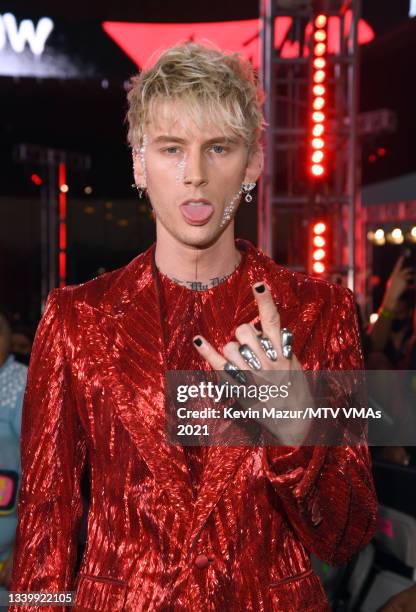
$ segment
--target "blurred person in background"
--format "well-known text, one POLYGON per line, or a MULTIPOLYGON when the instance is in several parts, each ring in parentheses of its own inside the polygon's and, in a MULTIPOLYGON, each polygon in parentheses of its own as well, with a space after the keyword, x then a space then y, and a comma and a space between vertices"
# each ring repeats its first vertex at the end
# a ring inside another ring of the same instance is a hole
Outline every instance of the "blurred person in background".
POLYGON ((29 326, 22 323, 13 324, 12 328, 11 347, 10 351, 15 357, 17 361, 26 365, 29 365, 31 351, 33 339, 33 330, 29 326))
POLYGON ((376 322, 369 328, 369 352, 367 362, 368 369, 413 369, 402 367, 408 364, 409 347, 414 334, 415 293, 414 289, 415 273, 413 266, 407 265, 406 259, 403 254, 397 261, 387 282, 386 289, 376 322))
POLYGON ((27 367, 17 362, 11 353, 12 335, 10 323, 6 314, 0 311, 0 589, 7 589, 10 583, 13 560, 13 550, 17 520, 17 497, 20 475, 20 451, 19 447, 22 407, 27 375, 27 367))
MULTIPOLYGON (((366 367, 370 370, 409 370, 416 369, 416 348, 415 269, 409 262, 405 255, 401 255, 396 262, 388 280, 376 322, 368 330, 368 351, 366 367)), ((402 446, 386 446, 375 451, 375 455, 380 459, 408 466, 415 448, 406 448, 402 446)), ((379 397, 384 399, 387 404, 394 405, 397 401, 397 388, 392 388, 387 380, 385 386, 380 378, 380 393, 379 397)))

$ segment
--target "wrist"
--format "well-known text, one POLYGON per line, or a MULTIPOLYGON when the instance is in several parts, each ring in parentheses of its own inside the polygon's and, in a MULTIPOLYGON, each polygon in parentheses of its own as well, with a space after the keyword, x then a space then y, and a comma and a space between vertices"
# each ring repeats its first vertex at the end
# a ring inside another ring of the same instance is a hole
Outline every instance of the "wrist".
POLYGON ((394 311, 393 309, 383 305, 383 306, 380 307, 379 311, 379 315, 384 318, 387 319, 393 319, 394 317, 394 311))
POLYGON ((397 306, 397 300, 391 297, 389 297, 383 301, 381 308, 385 309, 391 312, 394 312, 397 306))

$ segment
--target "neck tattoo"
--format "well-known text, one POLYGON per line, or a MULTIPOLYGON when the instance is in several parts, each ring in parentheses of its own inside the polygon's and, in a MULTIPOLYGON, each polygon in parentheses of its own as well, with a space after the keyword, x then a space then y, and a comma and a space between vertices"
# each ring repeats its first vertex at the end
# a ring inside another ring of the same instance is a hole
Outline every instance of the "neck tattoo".
POLYGON ((232 271, 225 275, 211 278, 206 282, 196 280, 190 281, 186 281, 167 275, 164 275, 177 284, 184 286, 192 290, 199 291, 203 291, 217 286, 221 284, 229 278, 239 266, 241 262, 237 262, 232 271))

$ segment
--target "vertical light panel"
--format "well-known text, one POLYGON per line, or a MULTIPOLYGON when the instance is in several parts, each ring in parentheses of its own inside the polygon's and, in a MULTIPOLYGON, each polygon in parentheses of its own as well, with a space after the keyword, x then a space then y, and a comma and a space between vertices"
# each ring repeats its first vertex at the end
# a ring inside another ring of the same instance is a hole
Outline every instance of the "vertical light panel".
POLYGON ((326 143, 325 138, 326 112, 326 97, 328 34, 328 17, 323 14, 319 14, 314 17, 313 28, 312 51, 312 65, 311 120, 310 147, 310 156, 308 160, 308 169, 313 178, 319 178, 325 176, 327 168, 326 165, 326 143))
POLYGON ((312 226, 311 263, 311 273, 318 276, 325 273, 327 268, 327 251, 328 247, 327 238, 327 223, 322 220, 319 220, 314 222, 312 226))
POLYGON ((66 285, 67 265, 67 194, 68 188, 66 174, 66 164, 60 161, 58 170, 59 192, 59 235, 58 239, 59 249, 58 257, 59 261, 59 287, 63 287, 66 285))

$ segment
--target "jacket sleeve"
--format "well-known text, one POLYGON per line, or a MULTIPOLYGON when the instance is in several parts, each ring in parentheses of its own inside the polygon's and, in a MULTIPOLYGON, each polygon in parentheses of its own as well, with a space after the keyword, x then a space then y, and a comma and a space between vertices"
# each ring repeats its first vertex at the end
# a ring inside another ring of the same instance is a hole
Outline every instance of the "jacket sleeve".
MULTIPOLYGON (((377 502, 371 470, 371 457, 366 443, 352 446, 266 446, 263 455, 263 463, 267 476, 278 495, 281 507, 293 529, 307 549, 321 559, 332 565, 343 565, 359 550, 367 544, 375 532, 377 511, 377 502)), ((364 369, 363 357, 359 337, 354 297, 351 291, 334 285, 330 309, 330 325, 325 348, 326 360, 320 369, 327 370, 349 370, 364 369)))
MULTIPOLYGON (((77 414, 65 352, 67 344, 65 326, 68 317, 63 311, 64 298, 70 297, 66 290, 53 289, 49 295, 44 313, 36 333, 29 366, 27 384, 24 398, 20 444, 21 452, 22 480, 18 503, 18 517, 12 578, 10 590, 21 593, 31 591, 56 592, 73 590, 73 575, 77 549, 77 532, 82 513, 80 481, 86 456, 86 444, 77 414)), ((9 611, 36 610, 55 612, 67 609, 63 606, 10 605, 9 611)))

